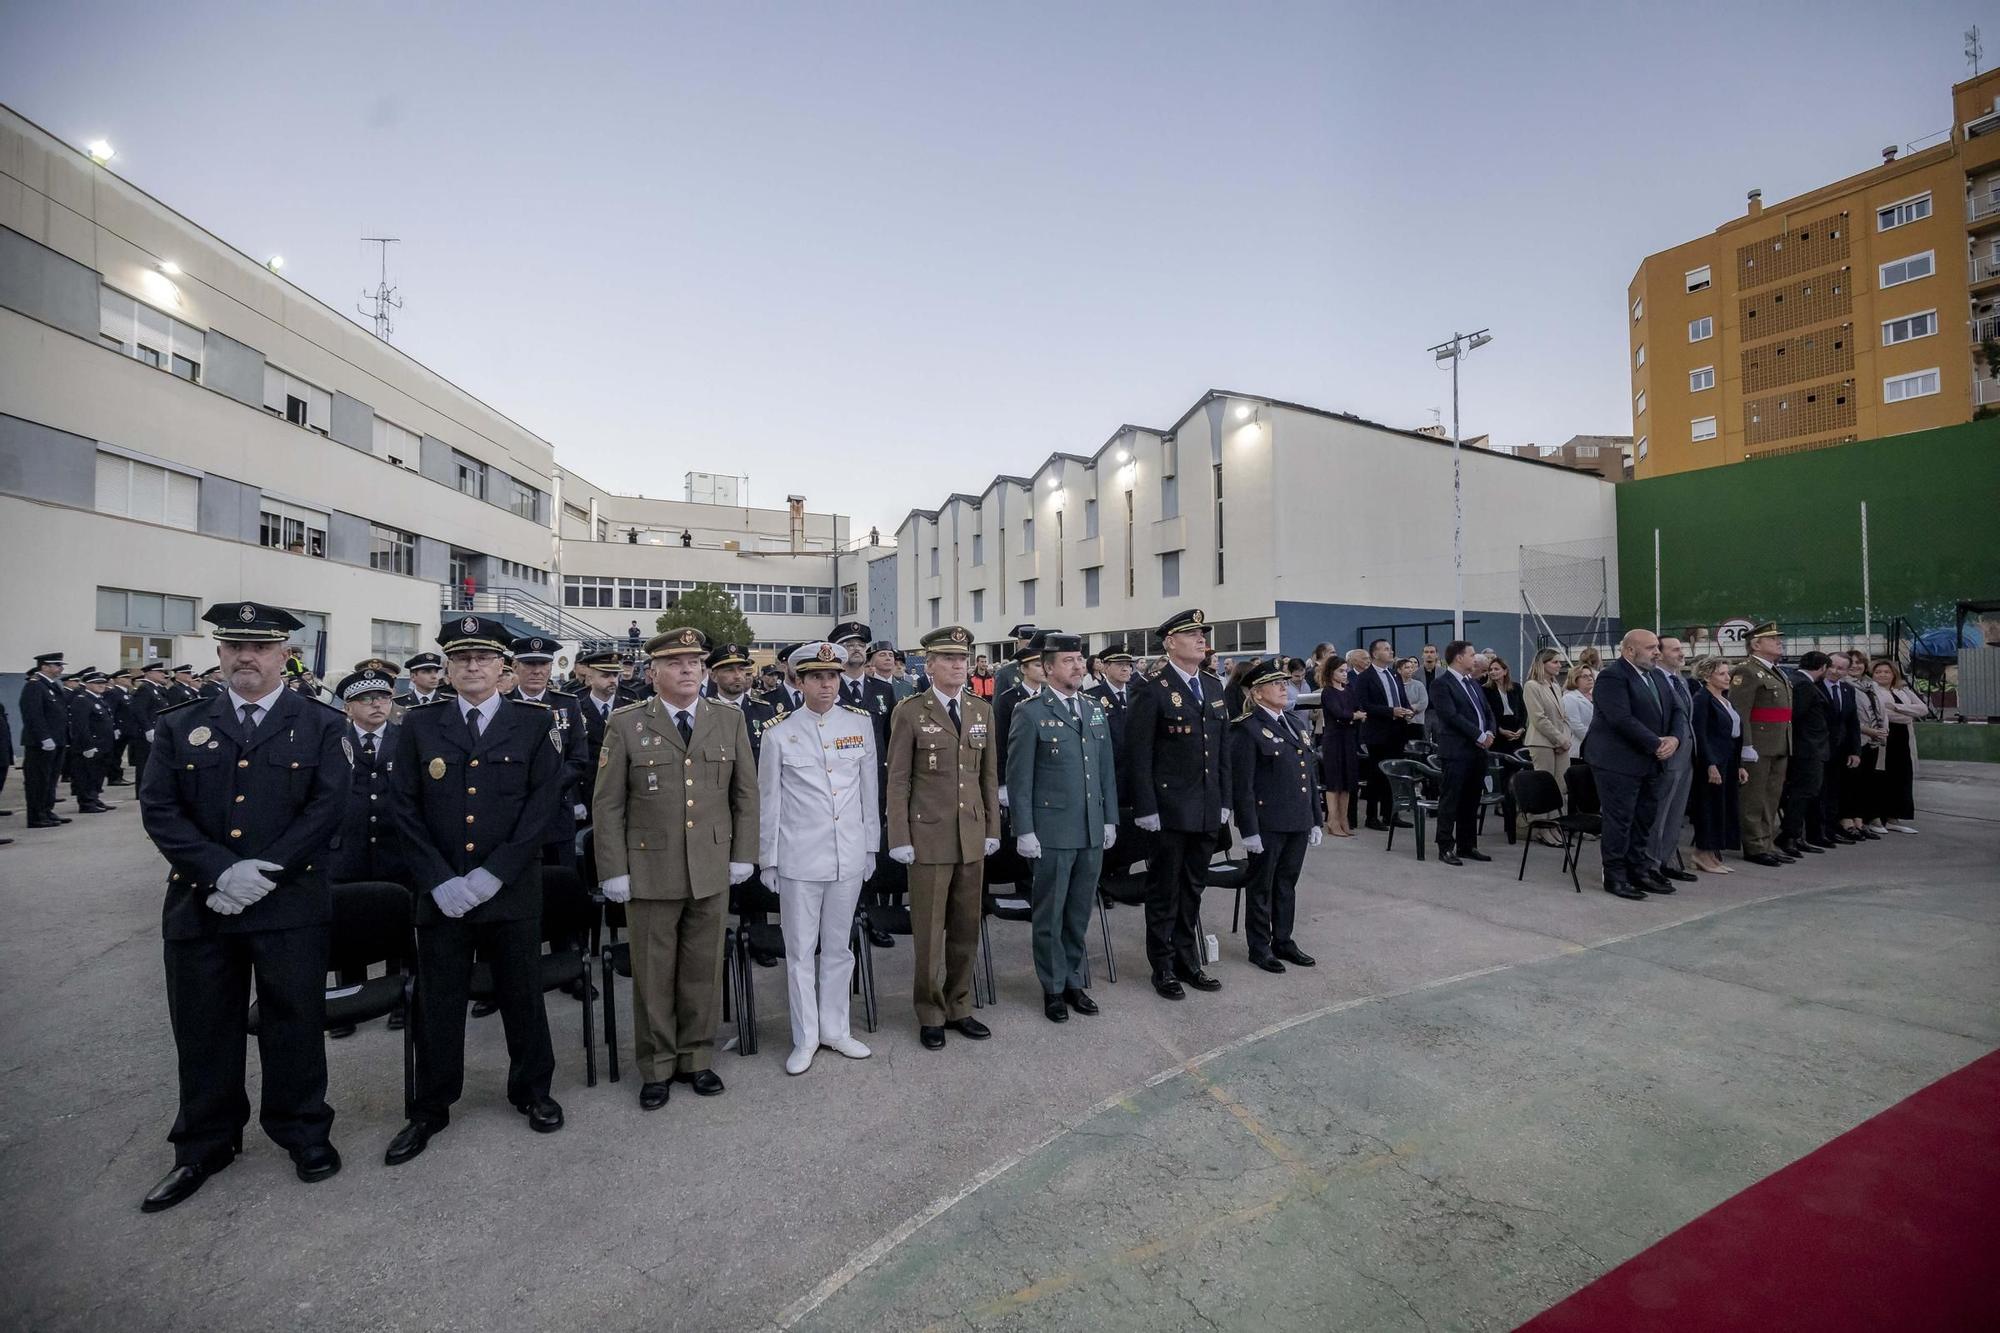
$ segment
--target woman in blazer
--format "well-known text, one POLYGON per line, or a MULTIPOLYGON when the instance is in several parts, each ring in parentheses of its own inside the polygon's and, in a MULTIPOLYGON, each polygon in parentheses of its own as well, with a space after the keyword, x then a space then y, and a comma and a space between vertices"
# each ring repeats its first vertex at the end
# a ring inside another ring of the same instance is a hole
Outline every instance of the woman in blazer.
POLYGON ((1570 670, 1567 676, 1562 701, 1563 710, 1573 741, 1571 753, 1573 762, 1580 762, 1584 742, 1594 719, 1594 705, 1591 696, 1595 678, 1595 670, 1580 663, 1570 670))
POLYGON ((1706 873, 1733 873, 1720 860, 1720 853, 1740 845, 1739 788, 1749 776, 1742 764, 1743 719, 1730 700, 1731 664, 1727 658, 1716 656, 1702 659, 1693 670, 1695 686, 1692 721, 1695 748, 1691 808, 1694 826, 1695 868, 1706 873))
POLYGON ((1329 656, 1322 664, 1321 712, 1324 725, 1321 739, 1322 783, 1326 804, 1325 832, 1336 837, 1354 837, 1349 821, 1349 802, 1360 784, 1359 723, 1367 716, 1350 681, 1349 665, 1338 656, 1329 656))
MULTIPOLYGON (((1528 728, 1528 714, 1521 686, 1513 680, 1509 664, 1496 653, 1490 659, 1482 691, 1495 729, 1491 752, 1501 754, 1518 754, 1525 745, 1528 728)), ((1509 778, 1512 770, 1502 769, 1492 781, 1501 784, 1503 800, 1501 810, 1510 844, 1521 831, 1521 822, 1509 778)))
MULTIPOLYGON (((1528 719, 1526 745, 1535 769, 1553 774, 1561 791, 1574 750, 1569 724, 1563 708, 1559 653, 1553 649, 1542 649, 1534 658, 1527 681, 1522 688, 1528 719)), ((1537 837, 1547 845, 1562 846, 1561 841, 1545 830, 1537 837)))
POLYGON ((1914 722, 1928 716, 1930 711, 1921 697, 1909 686, 1897 663, 1885 658, 1874 661, 1871 672, 1888 730, 1880 759, 1877 814, 1888 831, 1914 835, 1914 780, 1917 762, 1914 722))
POLYGON ((1422 676, 1419 661, 1413 657, 1403 657, 1396 662, 1396 671, 1403 684, 1405 697, 1412 714, 1406 721, 1405 743, 1428 740, 1429 712, 1428 686, 1422 676))

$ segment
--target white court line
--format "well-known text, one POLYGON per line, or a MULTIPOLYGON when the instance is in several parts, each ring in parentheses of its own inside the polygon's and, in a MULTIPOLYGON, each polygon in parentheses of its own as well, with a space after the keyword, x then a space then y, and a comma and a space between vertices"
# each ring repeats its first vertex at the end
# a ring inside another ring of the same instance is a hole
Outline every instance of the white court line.
POLYGON ((939 1216, 1061 1137, 1134 1096, 1231 1053, 1305 1023, 1348 1010, 1626 942, 1744 908, 1783 899, 1856 886, 1828 885, 1769 894, 1586 944, 1571 944, 1547 953, 1335 1003, 1276 1022, 1162 1070, 1138 1084, 1111 1095, 1037 1141, 989 1165, 960 1188, 938 1198, 871 1243, 778 1315, 774 1326, 787 1331, 939 1216))

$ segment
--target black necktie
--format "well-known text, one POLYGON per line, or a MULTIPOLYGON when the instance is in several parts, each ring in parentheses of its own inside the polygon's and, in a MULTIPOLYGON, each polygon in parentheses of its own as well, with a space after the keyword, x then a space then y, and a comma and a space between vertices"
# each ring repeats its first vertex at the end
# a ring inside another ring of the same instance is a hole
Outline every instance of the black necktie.
POLYGON ((676 726, 684 745, 691 743, 692 728, 689 714, 683 710, 676 710, 676 726))
POLYGON ((242 738, 247 744, 254 736, 258 721, 259 705, 252 703, 245 703, 240 710, 240 717, 242 729, 242 738))
POLYGON ((362 739, 362 755, 371 768, 376 758, 376 739, 373 733, 365 733, 362 739))
POLYGON ((961 731, 961 721, 957 703, 955 699, 948 701, 947 709, 949 717, 955 731, 961 731))
POLYGON ((483 714, 477 706, 468 710, 466 714, 466 720, 468 727, 475 742, 479 739, 482 729, 483 714))
POLYGON ((1197 708, 1201 707, 1202 699, 1201 687, 1198 674, 1189 678, 1190 693, 1197 708))
POLYGON ((1072 721, 1081 729, 1081 721, 1079 704, 1075 697, 1071 697, 1068 701, 1068 706, 1072 721))

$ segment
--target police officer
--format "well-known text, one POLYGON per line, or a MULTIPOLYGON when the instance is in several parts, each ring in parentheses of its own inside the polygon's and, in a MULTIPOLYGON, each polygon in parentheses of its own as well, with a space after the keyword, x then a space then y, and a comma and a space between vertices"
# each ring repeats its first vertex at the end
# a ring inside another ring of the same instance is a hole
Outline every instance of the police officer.
POLYGON ((667 1105, 673 1080, 686 1083, 696 1095, 717 1096, 726 1090, 711 1064, 720 1008, 728 888, 750 879, 757 854, 759 798, 746 725, 738 709, 700 695, 705 636, 693 627, 677 627, 648 640, 656 698, 614 712, 598 762, 593 808, 596 859, 605 898, 627 904, 631 946, 634 1056, 641 1075, 640 1106, 650 1111, 667 1105))
POLYGON ((984 858, 999 850, 1001 821, 996 743, 991 706, 964 690, 972 637, 962 625, 930 630, 922 639, 931 669, 929 689, 900 703, 892 716, 885 819, 890 858, 907 867, 915 951, 914 1002, 923 1047, 934 1050, 945 1046, 947 1026, 973 1041, 987 1039, 991 1031, 972 1014, 972 975, 982 913, 984 858))
POLYGON ((1775 868, 1796 860, 1777 849, 1781 802, 1792 744, 1792 685, 1778 665, 1784 650, 1779 627, 1770 621, 1753 629, 1749 637, 1750 655, 1732 669, 1731 701, 1744 726, 1742 764, 1749 776, 1740 793, 1743 860, 1775 868))
POLYGON ((74 674, 79 687, 68 697, 70 746, 69 757, 71 792, 80 813, 106 813, 115 808, 100 799, 118 738, 112 708, 105 697, 109 679, 92 667, 74 674))
POLYGON ((1318 846, 1323 836, 1318 815, 1322 804, 1317 750, 1287 709, 1289 672, 1283 658, 1259 662, 1244 680, 1249 706, 1244 715, 1231 724, 1227 742, 1233 788, 1231 806, 1249 858, 1245 899, 1245 927, 1250 963, 1268 972, 1284 973, 1286 961, 1307 968, 1316 963, 1292 942, 1296 886, 1308 847, 1318 846))
MULTIPOLYGON (((994 694, 996 704, 1001 694, 1021 680, 1021 663, 1027 659, 1025 655, 1038 630, 1035 625, 1023 622, 1009 629, 1009 636, 1013 641, 1010 659, 1002 662, 995 673, 994 694)), ((1003 721, 1000 734, 1005 735, 1006 729, 1003 721)))
POLYGON ((68 737, 68 701, 59 681, 66 663, 61 652, 36 655, 34 671, 26 678, 19 699, 22 727, 25 797, 29 828, 55 827, 71 821, 55 814, 57 784, 63 768, 68 737))
POLYGON ((261 1126, 292 1157, 300 1180, 318 1182, 339 1171, 340 1159, 330 1142, 323 1029, 331 902, 326 852, 339 826, 349 774, 339 715, 281 688, 285 637, 301 623, 281 608, 243 601, 207 609, 228 683, 223 696, 167 710, 155 719, 154 755, 141 776, 140 803, 145 830, 171 867, 162 916, 168 1009, 178 1054, 180 1104, 172 1133, 176 1165, 145 1198, 141 1209, 153 1213, 183 1202, 238 1154, 249 1111, 244 1082, 249 998, 254 984, 259 1013, 261 1126))
POLYGON ((1172 1001, 1184 998, 1183 983, 1203 991, 1219 990, 1222 984, 1203 970, 1198 910, 1210 860, 1229 815, 1230 770, 1223 735, 1227 721, 1222 680, 1201 667, 1209 646, 1204 612, 1192 608, 1168 618, 1157 630, 1167 657, 1137 684, 1126 728, 1136 826, 1158 836, 1148 860, 1147 949, 1155 991, 1172 1001))
POLYGON ((384 1161, 393 1166, 414 1159, 449 1122, 450 1107, 462 1094, 466 1005, 475 948, 490 966, 509 1051, 507 1098, 537 1133, 556 1132, 564 1123, 562 1107, 549 1095, 554 1065, 541 984, 542 846, 559 813, 563 775, 562 737, 546 707, 506 700, 497 691, 508 634, 501 622, 471 614, 447 620, 438 635, 456 697, 407 711, 396 737, 390 767, 391 807, 416 896, 417 987, 415 1095, 409 1121, 390 1143, 384 1161))
MULTIPOLYGON (((1124 856, 1136 855, 1130 844, 1139 841, 1129 836, 1131 819, 1130 761, 1126 743, 1126 731, 1131 700, 1131 680, 1134 673, 1134 655, 1122 649, 1114 649, 1099 656, 1100 682, 1086 691, 1098 700, 1105 713, 1113 743, 1120 812, 1121 840, 1126 844, 1116 850, 1124 856)), ((1111 869, 1111 857, 1107 855, 1107 870, 1111 869)))
POLYGON ((595 773, 598 756, 603 746, 606 728, 611 714, 627 703, 619 694, 620 662, 615 652, 606 649, 581 655, 577 660, 577 670, 586 690, 577 697, 579 711, 583 719, 591 772, 595 773))
MULTIPOLYGON (((387 770, 396 732, 393 673, 365 666, 337 682, 334 692, 347 718, 344 750, 352 755, 352 774, 339 833, 328 856, 330 877, 334 883, 385 882, 408 885, 394 830, 387 770)), ((327 1036, 339 1039, 353 1034, 354 1024, 331 1027, 327 1036)), ((399 1010, 389 1016, 390 1029, 401 1029, 405 1017, 399 1010)), ((341 974, 342 985, 358 984, 365 976, 341 974)))
POLYGON ((102 695, 102 700, 112 714, 115 739, 105 763, 105 786, 131 785, 126 778, 124 767, 134 733, 130 697, 130 687, 135 673, 125 668, 110 674, 108 684, 102 695))
POLYGON ((586 725, 578 699, 549 686, 557 643, 551 639, 529 635, 511 641, 516 686, 508 698, 549 708, 561 740, 563 763, 560 807, 550 826, 544 846, 544 864, 574 866, 577 824, 589 821, 589 795, 593 771, 586 725))
POLYGON ((131 704, 133 731, 131 752, 134 766, 134 782, 142 778, 153 739, 157 716, 167 705, 165 689, 168 679, 166 664, 157 660, 146 663, 141 669, 141 678, 132 691, 131 704))
POLYGON ((1093 1016, 1099 1009, 1084 988, 1088 924, 1101 874, 1102 854, 1114 846, 1117 834, 1115 764, 1109 726, 1097 701, 1080 693, 1084 671, 1082 638, 1058 632, 1044 632, 1039 645, 1048 687, 1013 710, 1008 754, 1008 779, 1017 852, 1033 863, 1032 912, 1033 959, 1044 997, 1045 1016, 1054 1022, 1066 1022, 1069 1010, 1093 1016))
POLYGON ((899 703, 914 695, 918 691, 912 675, 905 670, 901 654, 890 640, 880 640, 868 645, 868 669, 871 675, 887 684, 899 703))
POLYGON ((1001 778, 1000 799, 1003 808, 1009 804, 1009 793, 1006 785, 1007 753, 1012 714, 1020 705, 1040 692, 1045 682, 1042 660, 1042 637, 1047 632, 1039 631, 1028 643, 1017 648, 1012 665, 1016 668, 1014 682, 1003 689, 997 685, 993 701, 998 747, 997 761, 1001 778))
POLYGON ((200 675, 193 685, 195 697, 203 699, 212 699, 222 694, 226 688, 218 668, 209 668, 200 675))
POLYGON ((416 654, 404 660, 403 666, 408 675, 407 690, 400 701, 406 706, 416 706, 433 702, 440 697, 448 697, 451 692, 449 685, 443 681, 444 661, 439 654, 427 651, 416 654))
POLYGON ((172 668, 171 681, 164 690, 166 706, 173 707, 201 697, 196 683, 194 667, 190 664, 182 664, 172 668))
POLYGON ((768 884, 778 893, 785 944, 793 1048, 785 1063, 788 1075, 804 1074, 822 1044, 854 1060, 869 1057, 870 1049, 852 1036, 849 1023, 849 986, 855 962, 849 939, 863 881, 874 872, 880 827, 874 726, 866 710, 839 702, 845 653, 830 641, 800 645, 790 659, 800 681, 805 706, 768 729, 759 757, 760 861, 768 884))

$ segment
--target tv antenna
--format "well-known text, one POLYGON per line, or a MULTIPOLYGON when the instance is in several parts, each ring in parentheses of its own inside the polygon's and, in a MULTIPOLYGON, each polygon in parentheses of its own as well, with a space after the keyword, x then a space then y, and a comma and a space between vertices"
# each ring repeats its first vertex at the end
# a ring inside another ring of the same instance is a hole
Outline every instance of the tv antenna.
POLYGON ((399 238, 383 236, 362 237, 364 242, 380 245, 380 276, 377 287, 373 292, 363 291, 364 300, 373 302, 372 312, 366 305, 357 305, 358 312, 371 319, 377 336, 385 341, 389 341, 394 329, 390 312, 402 308, 403 303, 397 294, 397 289, 388 284, 386 278, 386 257, 388 244, 399 243, 399 238))
POLYGON ((1970 63, 1972 72, 1975 77, 1980 73, 1982 50, 1979 28, 1975 24, 1964 33, 1965 41, 1963 53, 1970 63))

